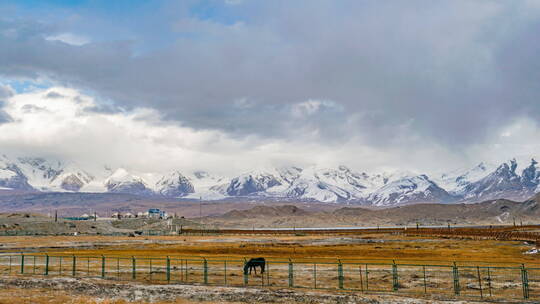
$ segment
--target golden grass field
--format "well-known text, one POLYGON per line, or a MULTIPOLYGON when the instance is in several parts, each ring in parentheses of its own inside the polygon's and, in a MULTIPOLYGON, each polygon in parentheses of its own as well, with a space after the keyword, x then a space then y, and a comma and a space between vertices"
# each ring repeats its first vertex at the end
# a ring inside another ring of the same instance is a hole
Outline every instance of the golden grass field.
MULTIPOLYGON (((375 233, 357 235, 323 235, 319 236, 289 235, 214 235, 114 237, 110 236, 59 236, 37 237, 0 237, 1 252, 32 252, 37 255, 47 253, 51 256, 88 256, 125 257, 119 263, 126 273, 115 272, 115 258, 107 260, 107 273, 113 278, 118 274, 118 278, 129 279, 131 266, 129 257, 145 257, 162 258, 154 261, 154 274, 150 263, 142 259, 138 264, 138 281, 146 282, 165 281, 165 258, 205 257, 209 260, 210 276, 209 283, 219 285, 223 283, 222 263, 216 260, 241 261, 245 258, 264 257, 270 262, 273 276, 269 278, 254 276, 250 278, 250 286, 263 284, 269 287, 287 286, 287 264, 277 262, 291 259, 296 262, 304 262, 295 267, 295 285, 311 288, 314 283, 310 263, 321 263, 318 270, 322 274, 317 279, 319 284, 336 288, 337 276, 335 269, 337 261, 365 263, 390 263, 394 260, 399 264, 451 265, 455 261, 458 265, 483 266, 513 266, 514 270, 492 270, 494 296, 519 298, 521 294, 519 283, 519 265, 524 264, 532 268, 540 267, 540 261, 536 255, 523 254, 534 246, 518 241, 440 238, 428 236, 415 236, 375 233), (324 268, 324 262, 334 263, 324 268)), ((0 303, 5 303, 3 297, 9 294, 22 297, 18 303, 93 303, 94 299, 81 297, 72 302, 57 302, 61 299, 72 300, 69 294, 55 294, 51 291, 30 294, 26 291, 2 290, 0 294, 0 303), (30 295, 40 297, 34 301, 25 302, 24 297, 30 295)), ((452 296, 451 268, 430 267, 427 272, 432 290, 443 291, 448 296, 452 296)), ((408 268, 400 266, 402 287, 420 294, 424 292, 421 276, 421 267, 408 268)), ((370 266, 370 271, 374 271, 371 281, 373 288, 378 285, 385 290, 391 289, 392 280, 389 266, 370 266)), ((463 268, 461 272, 464 294, 477 296, 476 268, 463 268)), ((364 265, 345 265, 345 287, 358 288, 364 265)), ((229 271, 226 275, 231 285, 242 285, 241 262, 231 263, 229 271)), ((189 271, 191 283, 202 282, 201 262, 191 262, 189 271)), ((540 271, 531 272, 531 285, 535 292, 540 292, 540 271)), ((182 267, 177 261, 173 266, 178 266, 173 273, 174 280, 184 282, 182 267)), ((95 259, 88 270, 99 277, 101 266, 100 259, 95 259)), ((85 270, 85 259, 80 258, 78 266, 81 276, 85 270)), ((69 276, 69 257, 64 267, 65 275, 69 276)), ((482 279, 486 279, 486 269, 482 269, 482 279)), ((52 272, 58 272, 58 266, 51 266, 52 272)), ((123 303, 123 301, 112 301, 103 303, 123 303)), ((487 291, 484 280, 484 293, 487 291)))
POLYGON ((540 262, 535 255, 524 255, 532 246, 518 241, 479 240, 467 239, 452 239, 381 234, 370 234, 358 236, 266 236, 254 235, 244 236, 148 236, 135 238, 103 236, 60 236, 38 237, 0 237, 0 243, 4 244, 2 251, 14 251, 10 248, 17 248, 16 252, 30 251, 37 248, 41 252, 66 255, 110 255, 146 257, 187 256, 222 257, 238 258, 259 256, 278 259, 289 258, 299 259, 308 258, 316 260, 341 259, 383 259, 403 261, 445 261, 524 264, 540 262), (359 243, 354 240, 371 241, 359 243))

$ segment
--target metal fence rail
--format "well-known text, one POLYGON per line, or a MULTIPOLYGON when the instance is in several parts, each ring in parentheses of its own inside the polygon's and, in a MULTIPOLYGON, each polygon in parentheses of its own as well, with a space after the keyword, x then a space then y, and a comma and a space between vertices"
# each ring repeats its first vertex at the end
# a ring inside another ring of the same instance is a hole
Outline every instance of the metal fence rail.
POLYGON ((338 290, 346 291, 445 295, 451 297, 474 297, 492 299, 540 299, 540 268, 520 266, 481 265, 433 264, 409 264, 392 261, 338 261, 331 262, 279 260, 268 260, 264 274, 244 274, 244 267, 247 259, 222 259, 198 257, 137 257, 115 256, 77 256, 33 254, 0 255, 0 275, 30 275, 96 278, 119 280, 133 280, 151 283, 173 284, 171 283, 229 286, 281 287, 338 290))

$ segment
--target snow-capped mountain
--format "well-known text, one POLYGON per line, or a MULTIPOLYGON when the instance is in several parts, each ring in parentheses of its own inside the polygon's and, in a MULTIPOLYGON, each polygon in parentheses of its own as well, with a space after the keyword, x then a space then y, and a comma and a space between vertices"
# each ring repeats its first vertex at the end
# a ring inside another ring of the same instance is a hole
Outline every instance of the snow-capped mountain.
POLYGON ((151 195, 153 192, 148 186, 146 182, 141 178, 137 176, 131 174, 126 170, 122 168, 118 168, 104 183, 109 193, 110 192, 115 193, 127 193, 141 195, 151 195))
POLYGON ((437 184, 442 187, 450 193, 454 195, 460 196, 465 195, 466 189, 469 185, 478 181, 485 177, 498 167, 489 163, 482 162, 477 165, 471 168, 460 169, 447 173, 442 174, 439 179, 436 180, 437 184))
POLYGON ((456 199, 445 190, 429 179, 427 175, 418 175, 414 176, 410 175, 406 175, 389 182, 369 195, 367 201, 376 206, 386 206, 404 203, 437 202, 445 203, 456 199))
POLYGON ((499 165, 495 170, 479 180, 464 187, 463 196, 464 200, 483 200, 503 197, 513 199, 520 199, 530 197, 538 191, 537 189, 540 184, 540 172, 536 160, 532 159, 529 166, 518 172, 518 162, 514 159, 499 165))
POLYGON ((357 173, 344 166, 339 166, 338 169, 328 169, 330 168, 319 169, 315 167, 308 168, 302 171, 298 178, 291 182, 286 192, 286 197, 305 199, 309 199, 323 202, 358 201, 362 200, 373 190, 383 185, 382 179, 375 177, 371 177, 364 173, 357 173))
POLYGON ((252 172, 241 175, 232 179, 229 185, 226 190, 226 193, 231 196, 244 196, 256 193, 263 192, 273 187, 283 185, 282 181, 280 177, 268 172, 260 171, 255 171, 257 172, 252 172))
POLYGON ((194 187, 190 180, 180 173, 180 172, 176 171, 168 175, 163 177, 157 182, 156 187, 156 191, 160 194, 164 196, 171 197, 182 197, 195 192, 194 187))
POLYGON ((8 190, 54 192, 105 192, 190 199, 218 200, 227 198, 244 197, 251 199, 274 199, 345 203, 358 203, 379 206, 388 206, 424 202, 450 203, 455 202, 475 202, 494 198, 525 199, 540 191, 540 172, 537 161, 533 159, 529 162, 511 160, 497 166, 486 163, 481 163, 469 169, 462 169, 443 174, 435 179, 426 174, 400 171, 389 173, 370 174, 363 172, 357 172, 345 166, 334 168, 323 168, 315 166, 301 168, 292 166, 288 167, 261 169, 230 177, 211 174, 205 171, 185 172, 173 169, 170 173, 164 174, 133 171, 123 168, 112 168, 105 166, 92 170, 86 170, 72 162, 27 157, 11 158, 2 154, 0 158, 0 190, 4 191, 8 190))

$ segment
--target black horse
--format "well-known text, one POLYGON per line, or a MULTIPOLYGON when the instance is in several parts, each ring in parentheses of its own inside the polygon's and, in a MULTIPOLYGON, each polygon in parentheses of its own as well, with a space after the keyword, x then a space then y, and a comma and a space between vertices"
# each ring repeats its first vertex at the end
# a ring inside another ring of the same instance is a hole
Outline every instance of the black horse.
POLYGON ((255 272, 256 275, 256 267, 260 267, 261 269, 261 274, 264 273, 265 269, 265 259, 261 257, 262 258, 253 258, 251 259, 245 264, 244 269, 244 274, 248 275, 248 268, 249 270, 249 274, 251 274, 251 273, 252 268, 255 272))

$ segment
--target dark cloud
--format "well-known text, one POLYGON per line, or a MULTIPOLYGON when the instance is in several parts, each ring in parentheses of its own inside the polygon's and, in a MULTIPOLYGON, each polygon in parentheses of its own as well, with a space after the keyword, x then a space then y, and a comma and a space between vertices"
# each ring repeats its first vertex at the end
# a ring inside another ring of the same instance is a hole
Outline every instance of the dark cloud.
POLYGON ((45 97, 46 98, 51 99, 56 99, 65 97, 57 92, 51 91, 47 93, 45 97))
POLYGON ((540 78, 537 55, 539 50, 539 8, 527 2, 479 1, 342 1, 338 3, 323 1, 249 1, 229 8, 232 21, 226 22, 186 14, 146 17, 156 24, 175 19, 166 35, 169 42, 153 47, 144 44, 163 33, 143 32, 113 40, 92 42, 79 47, 44 39, 53 32, 72 30, 43 24, 18 21, 0 23, 0 73, 9 76, 37 77, 46 76, 58 82, 91 90, 125 108, 140 106, 156 108, 167 118, 198 129, 219 129, 238 136, 255 134, 264 137, 292 138, 310 133, 318 140, 338 141, 360 135, 371 145, 389 146, 399 142, 404 130, 431 141, 452 147, 463 146, 478 142, 504 125, 523 115, 540 122, 540 78), (323 107, 305 117, 293 116, 295 106, 310 100, 331 101, 335 107, 323 107))
POLYGON ((3 99, 11 97, 14 95, 14 90, 10 87, 9 86, 0 84, 0 99, 3 99))
POLYGON ((13 118, 6 112, 3 109, 5 105, 5 102, 0 100, 0 124, 11 122, 13 121, 13 118))

